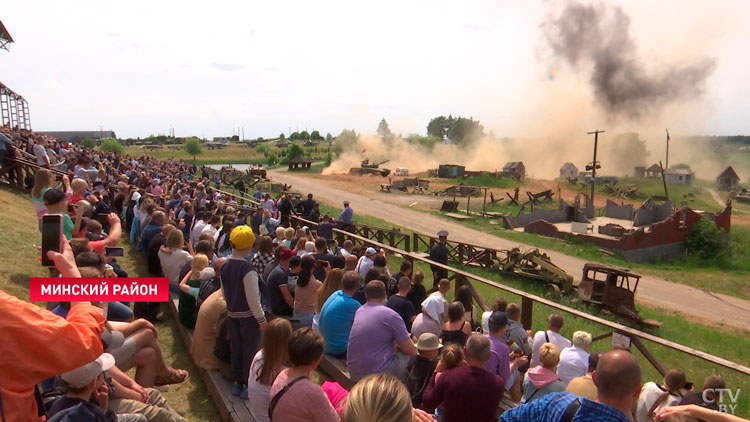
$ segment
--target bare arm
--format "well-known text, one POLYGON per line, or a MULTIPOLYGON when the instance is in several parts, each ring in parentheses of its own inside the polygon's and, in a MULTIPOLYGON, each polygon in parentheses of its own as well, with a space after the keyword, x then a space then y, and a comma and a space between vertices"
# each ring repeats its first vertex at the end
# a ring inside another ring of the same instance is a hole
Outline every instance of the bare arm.
POLYGON ((417 355, 417 350, 411 338, 408 338, 404 340, 397 343, 397 347, 400 352, 405 355, 417 355))
POLYGON ((291 308, 295 307, 294 306, 294 299, 291 294, 289 290, 288 286, 284 285, 279 287, 279 289, 281 292, 285 302, 291 308))
POLYGON ((665 408, 654 417, 654 422, 671 421, 682 421, 684 416, 705 420, 709 422, 748 422, 748 420, 733 415, 729 413, 721 412, 691 404, 692 405, 687 405, 668 407, 665 408))

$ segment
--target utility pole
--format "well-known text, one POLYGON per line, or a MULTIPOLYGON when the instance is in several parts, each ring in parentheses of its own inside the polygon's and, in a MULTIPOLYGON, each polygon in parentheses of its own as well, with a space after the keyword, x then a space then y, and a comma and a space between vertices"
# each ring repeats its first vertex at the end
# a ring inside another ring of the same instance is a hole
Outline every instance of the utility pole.
POLYGON ((669 146, 670 136, 668 130, 669 129, 665 129, 666 133, 666 156, 665 163, 666 161, 665 167, 668 168, 669 168, 669 146))
POLYGON ((603 133, 606 131, 600 130, 594 130, 596 131, 586 133, 589 134, 594 134, 595 136, 593 154, 593 161, 590 167, 592 172, 590 197, 591 199, 592 208, 594 208, 595 179, 596 172, 597 166, 597 159, 598 137, 599 133, 603 133))

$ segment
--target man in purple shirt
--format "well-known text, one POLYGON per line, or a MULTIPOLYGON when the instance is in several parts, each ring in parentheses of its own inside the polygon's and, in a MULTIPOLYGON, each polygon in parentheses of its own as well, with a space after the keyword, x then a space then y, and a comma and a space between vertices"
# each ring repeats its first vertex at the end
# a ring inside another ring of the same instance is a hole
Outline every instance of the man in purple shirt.
POLYGON ((489 328, 489 333, 487 336, 491 343, 491 353, 490 358, 485 365, 486 370, 501 377, 505 383, 505 391, 510 392, 511 397, 515 400, 520 400, 521 395, 520 386, 520 378, 517 368, 527 363, 529 359, 520 355, 511 355, 509 348, 503 339, 507 329, 508 321, 507 315, 501 311, 496 311, 491 314, 488 322, 489 328), (512 364, 510 361, 511 357, 514 358, 512 364))
POLYGON ((408 356, 417 354, 417 350, 414 345, 400 315, 383 304, 386 297, 386 291, 384 283, 378 280, 373 280, 365 286, 366 303, 356 311, 353 324, 350 332, 347 350, 348 368, 353 381, 357 381, 367 375, 380 372, 388 372, 402 380, 405 376, 405 372, 408 361, 408 356), (396 353, 395 344, 400 353, 396 353))

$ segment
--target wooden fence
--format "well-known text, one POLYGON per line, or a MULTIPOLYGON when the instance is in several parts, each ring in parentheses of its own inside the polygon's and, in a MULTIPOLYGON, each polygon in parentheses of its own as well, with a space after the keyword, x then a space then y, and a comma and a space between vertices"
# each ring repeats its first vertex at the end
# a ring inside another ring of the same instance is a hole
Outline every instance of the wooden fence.
MULTIPOLYGON (((484 310, 488 310, 487 306, 471 285, 471 281, 475 281, 521 297, 521 321, 525 329, 530 329, 534 304, 544 305, 559 311, 579 317, 603 326, 611 331, 594 339, 599 340, 609 337, 616 333, 629 338, 632 345, 636 347, 658 372, 664 375, 667 370, 648 349, 642 341, 646 340, 708 362, 750 376, 750 367, 745 366, 714 355, 691 348, 656 336, 558 303, 465 271, 461 269, 439 263, 428 259, 424 253, 410 252, 370 238, 364 237, 352 232, 334 229, 335 235, 340 239, 350 239, 357 243, 382 248, 388 253, 395 254, 412 261, 418 261, 445 269, 451 274, 451 278, 455 280, 457 285, 468 285, 477 304, 484 310)), ((315 227, 316 223, 296 217, 291 221, 311 227, 315 227)), ((414 242, 415 250, 419 250, 419 245, 426 245, 427 241, 425 236, 419 235, 418 241, 414 242)), ((460 250, 461 246, 455 245, 451 249, 460 250)), ((387 236, 382 237, 387 240, 387 236)))

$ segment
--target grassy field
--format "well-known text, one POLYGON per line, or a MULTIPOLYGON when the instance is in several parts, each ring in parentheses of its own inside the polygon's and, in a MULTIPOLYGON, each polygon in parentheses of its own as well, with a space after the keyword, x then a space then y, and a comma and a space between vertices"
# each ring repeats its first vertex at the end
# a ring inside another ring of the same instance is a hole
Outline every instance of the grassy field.
MULTIPOLYGON (((197 165, 212 164, 267 163, 267 157, 258 151, 255 147, 251 148, 243 144, 231 144, 230 146, 220 149, 209 149, 203 146, 203 153, 195 157, 195 162, 197 165)), ((154 150, 142 148, 141 146, 130 146, 125 148, 125 154, 137 156, 146 155, 162 160, 170 159, 183 160, 192 163, 194 162, 194 157, 186 153, 182 146, 178 149, 170 149, 171 145, 164 145, 163 148, 154 150)), ((325 141, 314 147, 303 147, 306 156, 310 157, 314 160, 324 160, 327 153, 328 145, 325 141)), ((269 154, 274 154, 278 157, 284 154, 286 149, 274 147, 274 143, 263 143, 269 147, 269 154)))
MULTIPOLYGON (((0 289, 24 300, 29 300, 29 277, 43 277, 49 274, 37 260, 39 254, 34 244, 41 244, 41 236, 38 230, 33 206, 28 196, 19 194, 4 187, 0 187, 0 207, 3 211, 0 220, 0 259, 0 289)), ((185 347, 171 314, 164 303, 163 308, 163 322, 157 325, 159 340, 167 364, 174 367, 187 369, 191 374, 190 378, 182 384, 170 386, 163 394, 173 408, 185 416, 188 421, 218 421, 220 417, 196 368, 188 351, 185 347)), ((145 276, 146 272, 141 253, 130 251, 126 256, 117 261, 131 276, 145 276)), ((131 250, 126 244, 126 251, 131 250)))
MULTIPOLYGON (((750 362, 750 331, 740 332, 723 327, 705 325, 701 323, 687 320, 681 315, 677 315, 668 311, 638 306, 638 310, 645 317, 661 321, 665 324, 659 329, 650 331, 654 335, 743 364, 750 362)), ((645 342, 647 346, 667 368, 682 368, 688 375, 689 379, 700 385, 707 375, 720 374, 731 388, 740 388, 744 391, 750 390, 750 377, 717 366, 668 348, 645 342)), ((472 267, 464 269, 472 273, 508 286, 539 295, 544 295, 544 288, 541 284, 520 278, 503 276, 490 271, 472 267)), ((564 315, 567 321, 562 333, 569 338, 574 331, 583 330, 590 332, 595 336, 607 333, 607 329, 600 325, 572 315, 564 315)), ((495 299, 502 297, 509 302, 520 303, 520 298, 491 286, 476 281, 472 283, 487 304, 491 304, 495 299)), ((534 330, 544 329, 546 318, 553 310, 546 306, 536 304, 534 308, 533 325, 534 330)), ((661 377, 656 370, 636 351, 644 368, 644 381, 659 381, 661 377)), ((392 227, 388 222, 372 217, 364 216, 355 216, 356 222, 377 227, 392 227)), ((580 302, 562 299, 566 305, 593 313, 598 313, 595 309, 580 302)), ((746 394, 741 400, 738 415, 746 415, 750 410, 750 398, 746 394)), ((592 351, 604 351, 612 348, 609 338, 595 343, 592 347, 592 351)), ((430 268, 425 264, 416 262, 415 269, 424 273, 429 284, 430 268)), ((320 210, 336 215, 340 209, 323 203, 320 210)), ((401 261, 397 258, 389 258, 389 266, 392 272, 396 272, 401 261)), ((612 316, 603 316, 608 319, 615 320, 612 316)), ((405 234, 411 231, 401 229, 405 234)))

